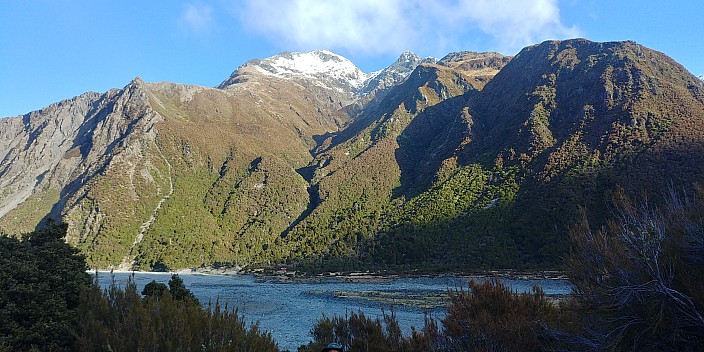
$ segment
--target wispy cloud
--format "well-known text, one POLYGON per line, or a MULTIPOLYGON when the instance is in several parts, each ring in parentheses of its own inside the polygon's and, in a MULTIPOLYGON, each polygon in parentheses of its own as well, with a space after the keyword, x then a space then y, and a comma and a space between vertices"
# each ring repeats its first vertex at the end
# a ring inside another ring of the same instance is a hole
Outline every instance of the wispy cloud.
POLYGON ((578 29, 562 25, 557 0, 339 0, 244 0, 236 2, 240 19, 246 26, 275 40, 300 49, 324 48, 341 49, 368 54, 393 53, 408 49, 416 49, 422 46, 439 48, 456 47, 478 40, 473 37, 481 37, 492 43, 495 48, 505 50, 516 50, 523 46, 547 39, 558 39, 579 35, 578 29))
POLYGON ((547 39, 558 39, 577 36, 581 33, 574 27, 568 27, 562 24, 557 0, 460 0, 455 7, 450 6, 441 11, 441 16, 452 20, 453 25, 461 27, 463 22, 475 26, 482 32, 490 36, 497 41, 501 47, 520 47, 547 39))
POLYGON ((213 23, 213 8, 207 5, 195 4, 186 4, 180 18, 180 23, 186 30, 198 33, 206 32, 210 29, 213 23))

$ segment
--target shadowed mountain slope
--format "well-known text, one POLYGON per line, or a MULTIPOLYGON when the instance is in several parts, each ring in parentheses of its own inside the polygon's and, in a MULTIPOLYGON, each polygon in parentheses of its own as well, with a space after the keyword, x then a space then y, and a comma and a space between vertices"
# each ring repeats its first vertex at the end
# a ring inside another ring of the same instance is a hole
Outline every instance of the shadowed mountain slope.
POLYGON ((408 203, 402 213, 413 214, 379 237, 380 241, 368 247, 382 253, 377 260, 390 264, 420 260, 451 265, 462 262, 471 267, 486 265, 510 267, 558 265, 568 246, 567 232, 584 208, 596 225, 604 223, 613 194, 620 188, 633 195, 647 194, 656 203, 668 187, 689 188, 701 181, 704 140, 704 85, 668 56, 632 42, 596 43, 581 39, 565 41, 550 41, 524 49, 487 84, 482 91, 469 97, 464 109, 467 137, 459 144, 452 144, 454 155, 444 161, 437 180, 451 174, 446 180, 408 203), (476 201, 459 206, 471 180, 478 181, 476 201), (406 248, 405 259, 398 259, 399 248, 406 248), (418 221, 420 215, 432 217, 432 221, 418 221), (388 261, 391 251, 398 253, 395 261, 388 261), (455 201, 445 203, 446 197, 458 197, 455 201), (428 206, 434 210, 424 215, 428 206))
POLYGON ((704 177, 704 83, 665 55, 632 42, 598 43, 578 39, 546 42, 526 48, 513 58, 493 53, 454 52, 439 60, 423 59, 406 52, 388 69, 367 75, 346 59, 331 52, 287 53, 246 63, 216 89, 170 83, 146 83, 137 78, 123 89, 82 95, 20 117, 0 119, 0 225, 5 232, 29 231, 46 217, 59 218, 69 223, 69 240, 86 254, 92 266, 165 270, 208 265, 257 265, 286 261, 317 270, 396 266, 402 268, 556 267, 567 250, 567 231, 583 207, 595 224, 603 223, 611 196, 620 188, 631 194, 648 193, 655 202, 667 186, 690 187, 704 177))

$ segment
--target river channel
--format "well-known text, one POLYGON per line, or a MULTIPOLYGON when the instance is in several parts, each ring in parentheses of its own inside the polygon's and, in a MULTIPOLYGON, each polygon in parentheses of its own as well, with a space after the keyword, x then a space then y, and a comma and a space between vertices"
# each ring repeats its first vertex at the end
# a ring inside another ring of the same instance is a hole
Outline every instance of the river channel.
MULTIPOLYGON (((469 278, 456 276, 400 278, 378 278, 353 282, 332 278, 291 282, 283 282, 274 278, 261 278, 250 275, 225 275, 179 274, 186 285, 203 304, 218 299, 232 308, 236 307, 248 322, 258 322, 261 329, 269 331, 282 350, 295 351, 299 345, 307 343, 312 339, 310 331, 316 321, 323 316, 343 315, 353 312, 362 312, 368 317, 380 317, 383 311, 389 312, 392 307, 403 330, 408 335, 412 326, 422 329, 425 312, 429 312, 433 317, 440 318, 444 317, 447 292, 461 286, 466 288, 469 278)), ((569 282, 564 280, 528 279, 500 279, 516 292, 529 292, 534 284, 540 286, 547 295, 567 295, 571 289, 569 282)), ((154 273, 136 272, 134 276, 139 293, 152 279, 166 284, 172 276, 168 273, 154 273)), ((124 285, 133 273, 120 272, 112 274, 119 285, 124 285)), ((111 282, 110 273, 99 273, 100 286, 106 287, 111 282)), ((481 277, 474 280, 487 280, 481 277)))

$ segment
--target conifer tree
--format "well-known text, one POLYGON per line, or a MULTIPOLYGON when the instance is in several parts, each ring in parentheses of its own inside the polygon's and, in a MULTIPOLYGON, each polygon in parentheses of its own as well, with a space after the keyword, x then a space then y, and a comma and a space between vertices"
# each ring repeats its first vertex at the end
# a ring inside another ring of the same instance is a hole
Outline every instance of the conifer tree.
POLYGON ((84 259, 76 250, 63 241, 68 226, 49 221, 44 228, 23 235, 21 239, 4 236, 0 237, 0 346, 15 351, 39 350, 44 351, 58 351, 69 350, 73 343, 77 328, 77 312, 80 302, 80 292, 92 282, 87 272, 84 259))

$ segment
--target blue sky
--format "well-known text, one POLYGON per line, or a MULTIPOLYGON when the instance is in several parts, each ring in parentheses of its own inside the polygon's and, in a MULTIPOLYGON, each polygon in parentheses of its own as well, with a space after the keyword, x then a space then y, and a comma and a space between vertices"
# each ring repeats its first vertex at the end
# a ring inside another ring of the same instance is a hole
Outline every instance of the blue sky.
POLYGON ((684 0, 663 1, 607 0, 233 0, 131 0, 113 1, 91 0, 0 0, 0 116, 13 116, 26 113, 87 91, 103 91, 124 86, 137 75, 148 81, 169 81, 210 86, 217 85, 246 60, 271 56, 283 51, 331 50, 349 58, 367 73, 390 65, 403 51, 410 50, 422 56, 441 57, 452 51, 495 51, 509 55, 515 55, 522 47, 549 39, 583 37, 596 41, 632 40, 671 56, 696 75, 704 75, 704 1, 684 0))

